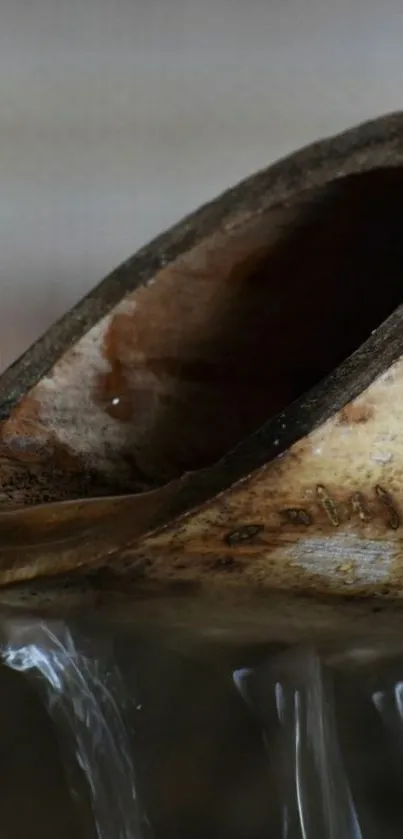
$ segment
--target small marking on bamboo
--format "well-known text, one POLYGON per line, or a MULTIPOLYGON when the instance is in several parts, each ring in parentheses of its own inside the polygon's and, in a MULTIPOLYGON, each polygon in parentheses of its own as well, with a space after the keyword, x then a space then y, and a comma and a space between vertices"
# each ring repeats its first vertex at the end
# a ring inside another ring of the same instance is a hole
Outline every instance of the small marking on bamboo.
POLYGON ((233 572, 239 570, 241 566, 239 566, 233 556, 226 556, 224 557, 217 557, 212 561, 211 566, 213 570, 228 572, 233 572))
POLYGON ((312 516, 306 509, 302 508, 285 508, 280 511, 281 516, 288 522, 294 525, 298 525, 309 526, 312 524, 312 516))
POLYGON ((366 522, 370 521, 374 518, 367 506, 365 498, 361 492, 355 492, 351 498, 351 504, 353 512, 357 513, 361 521, 366 522))
POLYGON ((390 528, 396 530, 400 527, 400 516, 392 497, 389 492, 379 485, 376 485, 375 490, 377 497, 387 511, 387 522, 390 528))
POLYGON ((318 485, 316 488, 316 494, 319 502, 327 516, 329 520, 333 526, 338 527, 340 523, 340 518, 338 509, 336 504, 329 494, 325 487, 322 485, 318 485))
POLYGON ((230 531, 224 538, 224 540, 228 546, 233 546, 250 541, 264 529, 263 525, 257 524, 252 524, 248 525, 243 525, 234 530, 230 531))

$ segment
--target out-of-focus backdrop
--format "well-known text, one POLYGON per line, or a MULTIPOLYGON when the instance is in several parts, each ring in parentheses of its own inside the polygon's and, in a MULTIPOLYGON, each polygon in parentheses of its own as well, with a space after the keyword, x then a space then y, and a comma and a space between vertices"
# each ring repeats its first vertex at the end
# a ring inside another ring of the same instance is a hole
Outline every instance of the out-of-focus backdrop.
POLYGON ((0 14, 0 368, 4 368, 49 325, 108 272, 150 238, 239 179, 305 143, 403 105, 403 0, 205 0, 2 0, 0 14))

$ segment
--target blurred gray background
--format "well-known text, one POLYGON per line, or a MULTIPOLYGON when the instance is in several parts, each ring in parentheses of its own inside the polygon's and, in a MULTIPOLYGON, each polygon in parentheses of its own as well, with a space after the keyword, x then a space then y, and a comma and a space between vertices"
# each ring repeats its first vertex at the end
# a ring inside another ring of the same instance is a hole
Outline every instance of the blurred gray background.
POLYGON ((0 14, 0 165, 1 187, 0 218, 0 368, 6 366, 56 318, 102 277, 154 235, 231 184, 303 144, 403 105, 403 0, 201 0, 2 0, 0 14))

